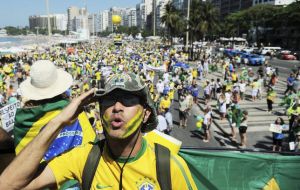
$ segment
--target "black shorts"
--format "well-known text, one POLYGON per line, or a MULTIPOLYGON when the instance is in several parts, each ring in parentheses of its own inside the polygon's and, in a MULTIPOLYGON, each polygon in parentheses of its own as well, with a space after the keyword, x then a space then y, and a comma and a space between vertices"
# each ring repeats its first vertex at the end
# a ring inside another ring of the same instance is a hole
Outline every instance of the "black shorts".
POLYGON ((247 129, 247 127, 245 126, 240 126, 239 129, 239 133, 246 133, 247 129))
POLYGON ((273 145, 282 146, 282 143, 283 139, 275 139, 273 136, 273 145))
POLYGON ((187 114, 187 112, 179 111, 179 118, 180 120, 184 120, 187 119, 188 112, 187 114))
POLYGON ((209 130, 210 129, 210 125, 203 124, 202 126, 205 131, 209 130))

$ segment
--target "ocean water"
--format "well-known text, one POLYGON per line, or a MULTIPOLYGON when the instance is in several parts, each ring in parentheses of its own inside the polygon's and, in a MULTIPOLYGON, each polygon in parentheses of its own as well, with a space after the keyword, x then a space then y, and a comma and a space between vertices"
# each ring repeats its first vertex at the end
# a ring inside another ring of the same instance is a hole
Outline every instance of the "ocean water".
POLYGON ((6 36, 4 37, 0 37, 0 48, 4 49, 7 48, 18 47, 26 45, 30 45, 34 44, 38 45, 43 44, 48 42, 48 40, 47 36, 15 36, 17 37, 11 36, 6 36))
POLYGON ((20 39, 22 38, 17 37, 0 37, 0 42, 17 42, 23 39, 20 39))
POLYGON ((23 39, 19 37, 0 37, 0 47, 7 47, 7 48, 9 47, 18 46, 18 44, 21 45, 23 44, 24 39, 23 39))

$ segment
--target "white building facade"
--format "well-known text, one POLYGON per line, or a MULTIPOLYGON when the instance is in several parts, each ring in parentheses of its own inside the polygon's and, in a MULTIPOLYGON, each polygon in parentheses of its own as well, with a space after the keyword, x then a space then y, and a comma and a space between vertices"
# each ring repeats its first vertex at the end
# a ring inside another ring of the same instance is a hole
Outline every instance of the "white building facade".
POLYGON ((105 10, 99 13, 99 24, 100 32, 103 32, 107 30, 108 29, 109 21, 109 10, 105 10))
POLYGON ((130 27, 137 26, 137 21, 136 8, 130 8, 126 9, 126 11, 124 17, 124 26, 130 27))
POLYGON ((81 14, 79 14, 79 8, 77 7, 71 6, 73 7, 69 7, 67 11, 68 20, 67 25, 68 32, 69 31, 76 31, 76 26, 73 24, 77 22, 74 21, 75 17, 77 17, 81 14))
MULTIPOLYGON (((50 25, 52 30, 56 30, 65 31, 67 28, 67 15, 63 14, 51 14, 50 16, 49 14, 50 20, 50 25)), ((29 17, 29 28, 31 29, 35 29, 39 28, 40 29, 44 29, 48 28, 48 15, 35 15, 29 17)))
POLYGON ((265 4, 280 5, 286 5, 290 4, 294 2, 296 2, 296 0, 253 0, 253 6, 259 4, 265 4))
POLYGON ((159 32, 164 28, 164 24, 161 21, 162 16, 164 16, 165 12, 165 8, 166 4, 170 2, 172 0, 157 0, 156 7, 156 11, 155 20, 156 28, 157 32, 159 32))

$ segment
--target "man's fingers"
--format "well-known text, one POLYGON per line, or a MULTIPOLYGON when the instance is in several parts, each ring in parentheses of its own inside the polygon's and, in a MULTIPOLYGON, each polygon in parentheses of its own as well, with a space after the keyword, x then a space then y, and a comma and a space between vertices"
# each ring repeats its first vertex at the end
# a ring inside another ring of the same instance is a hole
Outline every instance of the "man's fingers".
POLYGON ((96 89, 94 88, 93 88, 88 91, 82 94, 78 97, 80 99, 78 100, 84 101, 84 100, 93 96, 94 96, 94 93, 96 89))

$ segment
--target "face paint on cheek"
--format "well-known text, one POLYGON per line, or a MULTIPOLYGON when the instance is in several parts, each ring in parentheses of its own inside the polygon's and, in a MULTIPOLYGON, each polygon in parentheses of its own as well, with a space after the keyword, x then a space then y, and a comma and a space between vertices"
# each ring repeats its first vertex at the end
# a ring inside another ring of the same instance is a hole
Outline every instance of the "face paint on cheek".
POLYGON ((136 115, 130 120, 127 123, 124 127, 126 131, 123 135, 122 138, 126 138, 134 133, 140 126, 143 120, 143 108, 139 108, 136 115))
POLYGON ((110 118, 109 114, 105 113, 104 112, 103 119, 104 124, 103 122, 104 125, 103 126, 108 133, 110 130, 110 125, 109 120, 110 122, 110 118))

